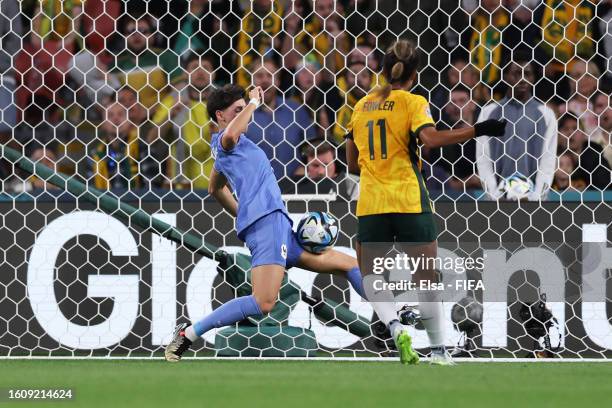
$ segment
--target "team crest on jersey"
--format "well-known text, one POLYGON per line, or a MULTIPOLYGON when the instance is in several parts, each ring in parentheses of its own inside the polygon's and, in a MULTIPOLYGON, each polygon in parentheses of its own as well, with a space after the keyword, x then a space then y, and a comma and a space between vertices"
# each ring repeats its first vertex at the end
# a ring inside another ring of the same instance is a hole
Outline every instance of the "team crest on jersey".
POLYGON ((282 244, 281 247, 281 256, 283 259, 287 259, 287 246, 284 244, 282 244))

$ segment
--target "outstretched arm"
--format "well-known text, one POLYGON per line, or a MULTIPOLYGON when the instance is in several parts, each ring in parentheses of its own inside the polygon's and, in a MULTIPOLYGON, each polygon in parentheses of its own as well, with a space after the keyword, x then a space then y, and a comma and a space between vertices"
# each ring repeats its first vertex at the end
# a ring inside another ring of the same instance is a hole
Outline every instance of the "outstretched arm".
POLYGON ((222 136, 221 142, 222 146, 225 150, 231 150, 237 144, 241 134, 245 132, 255 110, 257 109, 261 102, 263 93, 261 87, 257 87, 248 92, 250 101, 242 111, 229 123, 222 136))
POLYGON ((237 217, 238 203, 227 186, 227 180, 225 176, 217 171, 213 167, 211 173, 208 191, 222 206, 227 211, 233 216, 237 217))
POLYGON ((484 136, 501 137, 505 135, 506 120, 499 120, 492 119, 478 123, 472 127, 448 130, 437 130, 432 126, 424 127, 419 133, 419 137, 425 146, 432 148, 440 147, 464 142, 478 136, 484 136))

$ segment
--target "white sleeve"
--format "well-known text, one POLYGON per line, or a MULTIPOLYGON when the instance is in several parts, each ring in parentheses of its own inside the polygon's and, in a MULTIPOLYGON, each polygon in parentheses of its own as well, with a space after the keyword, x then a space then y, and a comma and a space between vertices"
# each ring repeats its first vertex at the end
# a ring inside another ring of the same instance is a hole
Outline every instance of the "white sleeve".
POLYGON ((536 178, 535 187, 533 195, 528 198, 534 202, 546 198, 549 190, 552 184, 556 167, 556 160, 558 129, 558 124, 554 112, 544 104, 540 110, 545 121, 546 131, 542 148, 542 152, 538 162, 538 170, 536 178))
MULTIPOLYGON (((491 158, 489 138, 488 136, 482 136, 477 138, 476 139, 476 162, 479 176, 484 190, 489 199, 497 200, 501 195, 498 186, 497 180, 495 176, 494 164, 491 158)), ((477 122, 481 122, 489 118, 496 105, 493 103, 484 107, 480 113, 477 122)))

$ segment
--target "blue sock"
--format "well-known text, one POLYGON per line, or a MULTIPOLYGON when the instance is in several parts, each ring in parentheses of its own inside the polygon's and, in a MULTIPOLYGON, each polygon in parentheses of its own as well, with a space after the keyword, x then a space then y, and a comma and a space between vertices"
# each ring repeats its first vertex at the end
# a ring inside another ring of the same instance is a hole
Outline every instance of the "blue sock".
POLYGON ((362 298, 366 299, 365 291, 363 285, 363 281, 359 267, 355 267, 347 273, 347 278, 352 286, 355 290, 362 298))
POLYGON ((210 314, 194 324, 193 326, 195 333, 199 336, 212 329, 230 325, 240 321, 250 316, 261 316, 262 313, 253 295, 237 297, 225 303, 215 310, 210 314))

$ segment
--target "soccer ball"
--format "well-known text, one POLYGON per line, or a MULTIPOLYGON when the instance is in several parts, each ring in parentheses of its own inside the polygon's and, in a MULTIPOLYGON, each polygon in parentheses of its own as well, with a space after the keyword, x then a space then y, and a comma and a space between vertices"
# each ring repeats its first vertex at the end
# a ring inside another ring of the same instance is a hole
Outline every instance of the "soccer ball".
POLYGON ((504 183, 504 190, 506 194, 506 198, 509 200, 513 200, 517 201, 527 197, 534 191, 534 185, 532 181, 528 178, 519 173, 516 173, 506 179, 504 183))
POLYGON ((331 214, 324 212, 309 212, 299 222, 297 228, 297 239, 300 246, 309 252, 319 254, 323 252, 334 245, 337 240, 338 234, 338 222, 331 214))

